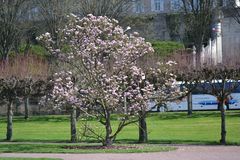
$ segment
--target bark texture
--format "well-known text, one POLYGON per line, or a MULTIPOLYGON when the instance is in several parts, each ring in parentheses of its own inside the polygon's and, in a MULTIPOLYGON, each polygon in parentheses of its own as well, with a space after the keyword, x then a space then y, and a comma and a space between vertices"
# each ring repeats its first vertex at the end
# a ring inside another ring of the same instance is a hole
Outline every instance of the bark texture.
POLYGON ((188 113, 189 116, 192 115, 192 93, 190 92, 187 97, 188 113))
POLYGON ((148 137, 147 128, 146 117, 146 113, 142 111, 141 111, 139 115, 140 115, 139 118, 139 143, 144 143, 148 142, 148 137))
POLYGON ((77 136, 76 121, 76 109, 74 108, 72 108, 71 113, 71 141, 72 143, 76 143, 77 141, 77 136))
POLYGON ((25 113, 25 117, 24 117, 26 121, 29 117, 29 98, 27 97, 25 97, 24 100, 25 113))
POLYGON ((13 128, 13 120, 12 122, 13 116, 13 110, 12 112, 13 105, 13 101, 10 101, 8 105, 7 114, 7 128, 6 139, 7 141, 11 141, 12 140, 13 128))
POLYGON ((111 137, 112 131, 110 120, 111 116, 110 118, 110 114, 109 111, 106 111, 105 116, 106 116, 106 120, 105 127, 106 133, 105 138, 103 144, 105 146, 111 146, 113 143, 113 138, 111 137))
POLYGON ((226 143, 226 132, 227 134, 226 130, 226 126, 225 115, 224 102, 221 102, 220 106, 221 110, 221 138, 220 143, 223 145, 227 144, 226 143))

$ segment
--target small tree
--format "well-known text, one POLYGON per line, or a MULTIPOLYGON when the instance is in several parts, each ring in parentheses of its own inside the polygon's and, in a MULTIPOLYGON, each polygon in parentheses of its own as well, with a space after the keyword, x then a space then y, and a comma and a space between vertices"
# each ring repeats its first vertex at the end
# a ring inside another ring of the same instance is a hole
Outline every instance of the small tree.
MULTIPOLYGON (((149 98, 144 101, 154 100, 156 104, 153 108, 156 108, 165 103, 176 99, 180 97, 185 93, 181 92, 180 93, 180 88, 176 82, 176 76, 173 72, 173 67, 176 63, 172 61, 168 61, 170 62, 164 63, 156 62, 154 67, 148 69, 146 76, 146 78, 153 86, 153 91, 152 89, 153 95, 149 98)), ((142 143, 146 143, 148 140, 148 135, 146 119, 148 113, 151 109, 146 106, 146 108, 140 110, 139 113, 139 142, 142 143)), ((142 84, 140 87, 146 86, 142 84)), ((143 95, 145 93, 139 92, 143 95)), ((143 89, 145 88, 140 88, 143 89)))
POLYGON ((237 89, 240 85, 239 81, 240 75, 240 68, 236 67, 232 68, 228 66, 223 67, 219 66, 215 67, 202 69, 198 74, 199 74, 203 83, 199 83, 198 88, 204 92, 213 95, 217 97, 219 105, 220 105, 221 117, 221 138, 220 143, 224 145, 226 144, 226 130, 225 109, 225 103, 231 93, 237 89))
MULTIPOLYGON (((40 61, 36 58, 32 58, 24 56, 23 57, 19 56, 16 57, 11 59, 6 63, 4 62, 0 63, 0 87, 0 98, 1 100, 6 102, 8 107, 7 108, 7 129, 6 140, 11 140, 12 138, 12 134, 13 130, 12 126, 13 110, 12 112, 14 102, 17 98, 21 99, 26 97, 29 98, 29 96, 33 93, 35 93, 32 88, 35 82, 36 82, 40 79, 45 79, 47 74, 48 68, 47 64, 40 61), (35 68, 32 68, 34 63, 35 68)), ((28 106, 25 106, 25 110, 27 108, 25 111, 29 111, 28 110, 28 106)), ((24 115, 28 117, 28 112, 24 115)))
POLYGON ((10 141, 12 139, 13 129, 12 123, 13 111, 12 112, 13 107, 13 103, 14 101, 17 97, 19 89, 21 90, 21 88, 19 88, 19 80, 17 78, 13 77, 9 77, 9 78, 2 79, 0 80, 1 84, 0 85, 2 86, 1 89, 1 98, 2 100, 6 100, 8 104, 7 105, 7 127, 6 140, 10 141))
POLYGON ((176 73, 178 81, 182 84, 180 84, 181 90, 184 90, 184 94, 183 94, 182 98, 186 96, 187 98, 187 112, 188 116, 191 116, 192 114, 193 109, 192 100, 192 94, 193 92, 196 88, 201 79, 199 75, 198 74, 198 70, 190 69, 191 68, 183 70, 180 66, 176 73))
POLYGON ((53 54, 57 55, 58 59, 65 65, 62 69, 67 71, 56 75, 60 76, 55 80, 57 85, 54 89, 53 95, 55 95, 57 104, 62 105, 66 105, 71 104, 71 107, 80 107, 83 113, 97 118, 97 120, 105 127, 105 135, 103 136, 98 133, 94 133, 98 139, 102 141, 103 145, 107 146, 111 145, 120 131, 127 125, 136 121, 135 115, 141 108, 146 108, 146 100, 150 93, 151 85, 146 82, 145 89, 140 91, 145 93, 144 96, 137 96, 140 90, 137 84, 141 82, 141 77, 136 83, 135 80, 136 73, 134 72, 140 70, 136 65, 136 60, 143 55, 153 52, 150 43, 146 43, 143 38, 137 36, 137 34, 128 36, 118 24, 116 20, 112 20, 105 17, 97 17, 90 15, 82 19, 80 19, 74 15, 71 15, 69 24, 61 31, 65 37, 63 40, 70 50, 64 52, 62 48, 54 49, 51 46, 52 39, 48 33, 39 38, 44 40, 53 54), (120 113, 121 120, 116 130, 112 131, 111 118, 113 113, 120 113), (126 96, 126 91, 133 92, 135 95, 130 94, 126 96), (124 96, 124 94, 130 103, 126 103, 124 96), (62 77, 62 74, 67 74, 66 78, 62 77), (136 94, 137 99, 134 98, 136 94), (62 88, 68 88, 66 90, 62 88), (128 77, 133 77, 129 79, 128 77))

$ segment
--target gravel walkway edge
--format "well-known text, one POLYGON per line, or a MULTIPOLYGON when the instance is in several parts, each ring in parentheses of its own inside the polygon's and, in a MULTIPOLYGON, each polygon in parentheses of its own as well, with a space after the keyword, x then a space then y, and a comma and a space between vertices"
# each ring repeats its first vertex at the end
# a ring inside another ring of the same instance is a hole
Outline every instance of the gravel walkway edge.
POLYGON ((1 152, 0 157, 16 157, 21 158, 19 157, 34 158, 60 158, 64 160, 240 160, 240 146, 201 146, 187 145, 183 146, 175 145, 178 149, 174 151, 167 152, 147 153, 122 153, 114 154, 116 153, 86 154, 45 154, 23 153, 2 153, 1 152))

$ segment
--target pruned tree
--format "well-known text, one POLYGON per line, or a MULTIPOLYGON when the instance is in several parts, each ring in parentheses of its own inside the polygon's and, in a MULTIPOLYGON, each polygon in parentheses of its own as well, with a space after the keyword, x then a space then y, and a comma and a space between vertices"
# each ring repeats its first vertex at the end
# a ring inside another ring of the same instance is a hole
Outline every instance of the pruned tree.
POLYGON ((88 14, 92 14, 96 16, 106 16, 110 18, 112 18, 119 19, 119 18, 127 13, 132 4, 132 0, 78 0, 75 2, 79 4, 79 12, 80 12, 82 16, 87 16, 88 14))
MULTIPOLYGON (((20 99, 24 99, 24 101, 31 96, 35 92, 33 88, 34 84, 38 81, 41 80, 45 80, 47 75, 48 67, 46 63, 41 63, 43 62, 38 59, 30 58, 25 56, 21 57, 22 56, 16 56, 15 58, 9 59, 7 63, 2 61, 0 64, 0 99, 7 104, 7 129, 6 140, 10 141, 12 138, 13 129, 12 125, 13 113, 12 108, 13 110, 13 104, 17 98, 20 99), (35 66, 34 68, 32 67, 35 66)), ((26 111, 25 117, 27 116, 28 118, 28 103, 27 106, 25 104, 25 113, 26 111)))
POLYGON ((22 9, 23 8, 21 8, 26 0, 0 0, 0 45, 0 58, 4 60, 5 60, 8 58, 9 52, 13 49, 14 45, 18 39, 17 37, 19 36, 19 27, 18 25, 20 20, 22 9))
POLYGON ((239 82, 240 76, 240 67, 232 67, 234 68, 227 66, 216 66, 218 67, 205 68, 198 72, 198 75, 200 75, 202 81, 203 82, 198 84, 198 89, 201 90, 206 93, 209 94, 216 96, 217 99, 220 107, 221 117, 221 136, 220 143, 224 145, 226 144, 226 133, 227 133, 226 129, 225 110, 226 110, 225 106, 226 101, 229 97, 231 93, 235 91, 239 86, 240 88, 240 80, 239 82))
POLYGON ((192 94, 196 87, 200 77, 195 73, 198 71, 195 67, 194 65, 193 58, 192 54, 188 53, 192 51, 184 50, 180 52, 178 52, 167 58, 167 60, 171 59, 175 61, 177 64, 173 66, 174 74, 175 74, 177 78, 176 78, 179 84, 178 84, 182 92, 182 97, 179 97, 179 99, 181 99, 185 97, 187 97, 187 111, 189 116, 191 116, 193 111, 192 94))
POLYGON ((13 107, 13 103, 16 98, 17 98, 18 92, 22 88, 19 88, 19 80, 15 77, 8 77, 10 78, 5 78, 0 80, 1 84, 0 85, 2 86, 1 89, 1 98, 2 100, 6 100, 7 104, 7 127, 6 140, 10 141, 11 139, 12 141, 13 127, 13 110, 12 112, 13 107))

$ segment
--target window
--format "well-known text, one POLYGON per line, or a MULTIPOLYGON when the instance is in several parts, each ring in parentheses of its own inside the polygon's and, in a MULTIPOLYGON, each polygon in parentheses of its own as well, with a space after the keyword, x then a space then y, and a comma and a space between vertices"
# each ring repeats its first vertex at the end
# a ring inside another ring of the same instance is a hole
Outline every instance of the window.
POLYGON ((39 13, 39 8, 35 7, 31 8, 30 8, 27 13, 28 15, 28 19, 31 20, 32 20, 36 17, 38 17, 39 13))
POLYGON ((152 0, 152 11, 164 11, 164 0, 152 0))
POLYGON ((183 6, 182 0, 171 0, 171 10, 176 11, 182 10, 181 9, 183 6))
POLYGON ((145 12, 144 11, 144 7, 141 1, 142 0, 135 0, 134 8, 134 12, 139 13, 145 12))

